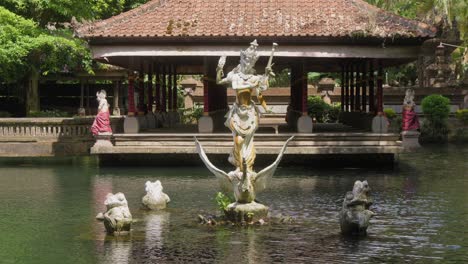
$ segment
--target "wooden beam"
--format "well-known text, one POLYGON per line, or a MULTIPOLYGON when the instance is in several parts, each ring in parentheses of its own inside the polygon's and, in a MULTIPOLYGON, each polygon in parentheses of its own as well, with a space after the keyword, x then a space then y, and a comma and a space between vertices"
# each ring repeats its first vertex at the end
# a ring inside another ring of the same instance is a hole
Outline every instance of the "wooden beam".
MULTIPOLYGON (((239 50, 245 49, 247 45, 232 45, 228 46, 214 45, 185 46, 165 45, 101 45, 96 45, 91 47, 94 59, 108 59, 111 57, 181 57, 194 56, 199 57, 208 56, 212 56, 216 57, 221 56, 239 56, 239 50)), ((275 53, 275 57, 290 57, 313 58, 376 58, 383 59, 412 58, 416 59, 420 51, 420 46, 398 46, 394 47, 368 46, 332 45, 320 45, 298 46, 286 45, 282 47, 280 43, 279 49, 275 53)), ((268 57, 271 52, 271 47, 265 45, 257 48, 258 55, 262 57, 268 57)))

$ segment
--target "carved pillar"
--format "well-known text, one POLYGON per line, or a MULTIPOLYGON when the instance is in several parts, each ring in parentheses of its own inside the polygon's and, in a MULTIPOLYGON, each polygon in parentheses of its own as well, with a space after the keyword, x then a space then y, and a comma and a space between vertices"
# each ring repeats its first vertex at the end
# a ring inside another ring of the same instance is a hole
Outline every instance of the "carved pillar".
POLYGON ((166 76, 166 66, 164 65, 162 65, 162 75, 161 80, 162 84, 161 91, 161 111, 163 112, 167 112, 167 95, 166 76))
POLYGON ((355 65, 353 62, 352 65, 350 67, 350 110, 351 112, 355 111, 355 75, 354 73, 355 65))
POLYGON ((177 69, 175 65, 173 65, 173 81, 172 98, 173 96, 172 103, 173 101, 172 109, 173 111, 177 111, 177 101, 178 97, 177 80, 177 69))
POLYGON ((356 65, 355 72, 356 70, 356 85, 355 90, 356 88, 355 97, 355 110, 357 111, 361 111, 361 88, 362 84, 361 71, 361 62, 357 62, 356 65))
POLYGON ((161 75, 160 68, 161 68, 159 64, 155 64, 155 68, 156 82, 156 107, 157 111, 161 111, 162 108, 161 103, 161 78, 160 73, 161 75))
POLYGON ((90 94, 89 83, 89 79, 87 79, 86 82, 86 87, 85 85, 86 89, 86 112, 89 113, 90 113, 90 99, 89 101, 90 94))
POLYGON ((168 103, 167 108, 168 112, 172 111, 173 109, 173 93, 172 95, 173 88, 172 84, 174 72, 173 74, 173 68, 171 64, 169 64, 168 67, 168 75, 167 94, 167 101, 168 103))
POLYGON ((135 107, 134 88, 134 80, 135 78, 133 74, 129 73, 128 78, 128 111, 127 115, 130 116, 134 116, 136 111, 135 112, 135 107))
POLYGON ((350 111, 350 101, 349 103, 350 97, 350 65, 351 64, 347 63, 345 73, 345 111, 348 112, 350 111))
POLYGON ((113 89, 114 87, 113 94, 113 110, 112 114, 115 116, 120 116, 119 99, 119 93, 120 85, 120 81, 113 81, 113 89))
POLYGON ((341 102, 341 112, 344 112, 345 108, 345 67, 346 66, 342 65, 341 70, 341 93, 340 91, 341 97, 340 96, 341 102))
POLYGON ((143 65, 139 73, 138 90, 138 113, 139 115, 143 115, 145 111, 144 106, 144 98, 145 100, 144 91, 144 78, 143 65))
POLYGON ((78 110, 78 115, 81 116, 85 116, 86 112, 84 106, 84 87, 85 85, 83 79, 80 79, 80 106, 78 110))
POLYGON ((362 101, 362 108, 361 108, 363 112, 367 112, 367 84, 368 80, 367 75, 367 61, 363 61, 365 62, 362 65, 362 101))
POLYGON ((148 75, 148 101, 147 106, 148 112, 153 112, 153 105, 154 101, 153 94, 153 72, 154 72, 152 64, 149 64, 148 75))
POLYGON ((369 64, 369 75, 368 79, 369 89, 369 112, 374 113, 375 113, 375 106, 374 87, 374 72, 373 61, 370 61, 369 64))
POLYGON ((383 110, 383 69, 381 60, 379 60, 378 63, 378 67, 377 86, 377 112, 382 112, 383 110))

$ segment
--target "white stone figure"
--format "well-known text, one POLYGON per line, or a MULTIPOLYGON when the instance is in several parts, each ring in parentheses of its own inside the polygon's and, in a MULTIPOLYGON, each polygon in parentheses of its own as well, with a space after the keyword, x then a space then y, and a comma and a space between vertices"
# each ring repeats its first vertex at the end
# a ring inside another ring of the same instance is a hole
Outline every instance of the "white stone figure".
POLYGON ((106 199, 104 203, 108 211, 104 213, 99 213, 96 218, 99 220, 103 220, 106 230, 108 234, 114 234, 127 233, 131 230, 132 216, 128 207, 128 204, 124 194, 120 192, 112 195, 112 193, 107 194, 106 199))
POLYGON ((158 180, 154 182, 148 181, 145 184, 145 189, 147 193, 142 199, 142 201, 143 205, 149 209, 154 210, 158 210, 166 208, 167 203, 170 202, 170 198, 167 194, 163 193, 163 188, 161 182, 158 180))
POLYGON ((98 108, 98 112, 94 121, 91 128, 92 134, 96 136, 98 135, 107 134, 112 134, 112 130, 110 122, 109 104, 108 103, 106 99, 106 92, 105 90, 101 90, 96 93, 97 100, 99 104, 98 108))
POLYGON ((259 111, 252 98, 255 93, 264 110, 269 113, 269 109, 261 93, 269 88, 269 77, 274 75, 271 68, 273 55, 278 44, 273 43, 272 54, 268 63, 265 69, 265 74, 261 75, 255 74, 255 64, 259 57, 257 54, 257 42, 255 39, 246 50, 240 52, 240 64, 228 73, 226 77, 222 79, 224 65, 226 61, 226 56, 220 58, 217 68, 217 83, 230 86, 236 93, 236 99, 226 116, 225 126, 229 128, 232 132, 234 140, 234 146, 228 159, 230 163, 236 167, 238 171, 242 171, 243 158, 247 165, 247 171, 252 172, 252 168, 256 154, 253 139, 255 131, 258 129, 259 117, 259 111))
POLYGON ((340 213, 340 225, 342 233, 348 235, 365 235, 368 227, 370 218, 375 214, 369 209, 373 202, 369 195, 370 189, 367 181, 355 181, 352 192, 348 192, 345 196, 343 203, 342 209, 340 213))

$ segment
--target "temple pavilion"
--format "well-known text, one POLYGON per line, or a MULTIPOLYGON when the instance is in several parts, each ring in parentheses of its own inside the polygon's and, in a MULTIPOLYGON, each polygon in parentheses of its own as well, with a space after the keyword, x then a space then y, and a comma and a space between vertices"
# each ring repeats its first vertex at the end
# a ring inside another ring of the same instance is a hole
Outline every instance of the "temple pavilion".
POLYGON ((404 18, 371 5, 362 0, 212 0, 153 0, 134 9, 108 19, 84 25, 77 30, 77 34, 88 41, 95 60, 128 69, 131 73, 128 77, 128 117, 149 112, 174 112, 177 107, 177 75, 203 75, 204 115, 211 118, 212 126, 202 131, 209 133, 224 121, 223 117, 228 108, 226 88, 218 86, 215 81, 217 61, 222 54, 228 57, 225 69, 229 71, 239 63, 239 51, 246 48, 255 38, 259 44, 258 51, 260 58, 257 62, 257 72, 263 73, 274 42, 279 45, 274 55, 273 71, 278 72, 286 68, 290 69, 290 90, 288 122, 301 133, 311 133, 308 127, 297 127, 297 122, 307 111, 307 72, 335 72, 341 75, 341 106, 345 117, 353 120, 382 111, 383 79, 384 68, 403 64, 420 59, 427 50, 427 46, 435 47, 436 28, 424 23, 404 18), (140 95, 137 102, 133 104, 135 91, 140 95))

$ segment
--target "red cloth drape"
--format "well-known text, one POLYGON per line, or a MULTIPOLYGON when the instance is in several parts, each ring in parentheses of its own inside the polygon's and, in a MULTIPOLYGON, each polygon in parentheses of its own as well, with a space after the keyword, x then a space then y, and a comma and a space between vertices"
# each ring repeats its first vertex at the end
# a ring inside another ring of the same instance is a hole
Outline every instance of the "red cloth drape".
POLYGON ((112 133, 112 130, 110 124, 110 115, 108 111, 104 112, 99 112, 96 117, 92 125, 91 130, 92 134, 94 135, 98 135, 99 133, 108 132, 112 133))
POLYGON ((414 130, 416 130, 420 128, 418 117, 414 110, 403 110, 402 117, 402 127, 403 131, 414 130))

